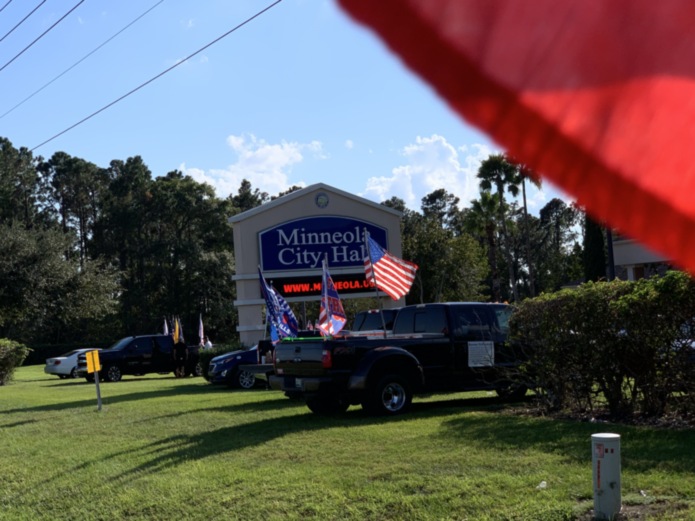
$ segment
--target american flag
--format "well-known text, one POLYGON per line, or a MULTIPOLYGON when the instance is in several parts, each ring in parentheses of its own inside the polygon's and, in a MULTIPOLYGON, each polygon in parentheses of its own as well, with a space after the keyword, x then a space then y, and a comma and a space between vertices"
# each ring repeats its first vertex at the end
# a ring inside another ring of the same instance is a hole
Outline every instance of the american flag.
POLYGON ((345 313, 337 291, 328 271, 325 259, 323 265, 322 292, 319 319, 319 328, 324 335, 336 335, 345 325, 347 318, 345 313))
POLYGON ((365 273, 367 280, 374 280, 377 288, 388 294, 393 300, 397 300, 406 295, 409 291, 414 281, 416 272, 419 267, 415 264, 401 259, 393 255, 383 248, 369 236, 367 234, 367 256, 364 261, 365 273))

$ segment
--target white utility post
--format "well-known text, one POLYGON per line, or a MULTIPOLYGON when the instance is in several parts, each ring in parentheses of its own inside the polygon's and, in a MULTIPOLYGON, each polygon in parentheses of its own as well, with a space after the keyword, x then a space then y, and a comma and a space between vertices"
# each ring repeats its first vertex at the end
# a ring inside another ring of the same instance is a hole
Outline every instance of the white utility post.
POLYGON ((611 433, 600 433, 591 435, 592 442, 593 483, 594 493, 594 517, 598 520, 613 520, 621 509, 621 468, 620 445, 620 435, 611 433))

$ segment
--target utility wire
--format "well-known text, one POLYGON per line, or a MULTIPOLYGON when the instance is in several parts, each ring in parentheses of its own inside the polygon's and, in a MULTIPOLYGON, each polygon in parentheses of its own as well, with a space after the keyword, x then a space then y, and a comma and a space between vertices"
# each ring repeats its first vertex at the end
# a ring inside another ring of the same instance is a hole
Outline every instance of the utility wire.
POLYGON ((85 1, 81 0, 79 2, 57 21, 26 47, 0 68, 0 72, 3 70, 32 46, 46 34, 50 31, 77 8, 80 5, 85 1))
POLYGON ((47 87, 60 78, 108 43, 142 18, 165 0, 161 0, 124 27, 101 44, 75 63, 34 92, 0 116, 0 120, 9 114, 47 87))
MULTIPOLYGON (((47 1, 45 0, 44 0, 37 6, 19 22, 8 32, 1 38, 0 37, 0 42, 2 41, 9 35, 25 21, 37 10, 47 1)), ((4 9, 9 3, 2 7, 4 9)))
POLYGON ((130 91, 62 131, 32 148, 29 152, 32 152, 90 119, 131 95, 169 72, 216 43, 247 24, 279 4, 283 0, 277 0, 241 23, 231 29, 217 38, 178 62, 130 91))
POLYGON ((0 12, 2 12, 12 1, 13 0, 8 0, 6 4, 1 7, 3 8, 0 8, 0 12))

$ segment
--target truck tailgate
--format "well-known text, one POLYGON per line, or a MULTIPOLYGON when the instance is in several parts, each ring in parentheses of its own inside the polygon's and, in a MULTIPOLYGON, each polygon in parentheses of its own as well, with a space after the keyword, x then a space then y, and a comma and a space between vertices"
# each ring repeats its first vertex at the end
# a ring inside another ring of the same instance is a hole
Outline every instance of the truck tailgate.
POLYGON ((282 342, 277 345, 275 349, 275 364, 276 374, 288 376, 323 376, 326 372, 322 365, 322 357, 325 344, 321 341, 307 341, 305 342, 282 342))

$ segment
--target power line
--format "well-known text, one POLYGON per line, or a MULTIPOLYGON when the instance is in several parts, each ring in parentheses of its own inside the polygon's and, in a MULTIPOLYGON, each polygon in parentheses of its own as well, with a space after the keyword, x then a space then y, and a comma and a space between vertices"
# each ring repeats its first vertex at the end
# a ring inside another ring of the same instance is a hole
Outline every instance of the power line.
POLYGON ((71 70, 100 49, 127 29, 142 18, 165 0, 161 0, 132 21, 97 47, 87 54, 82 58, 34 92, 0 116, 0 120, 9 114, 47 87, 71 70))
MULTIPOLYGON (((47 1, 45 0, 44 0, 37 6, 19 22, 7 33, 1 38, 0 37, 0 42, 2 41, 9 35, 25 21, 37 10, 47 1)), ((2 7, 4 9, 9 3, 2 7)))
POLYGON ((0 12, 2 12, 12 1, 13 0, 8 0, 6 4, 1 7, 3 8, 0 8, 0 12))
POLYGON ((80 5, 85 1, 81 0, 79 2, 57 21, 26 47, 0 68, 0 72, 3 70, 32 46, 46 34, 50 31, 77 8, 80 5))
POLYGON ((263 14, 281 2, 283 0, 276 0, 276 1, 212 41, 175 64, 161 72, 152 78, 96 111, 62 131, 34 147, 30 151, 30 153, 92 118, 146 86, 187 61, 250 22, 263 14))

